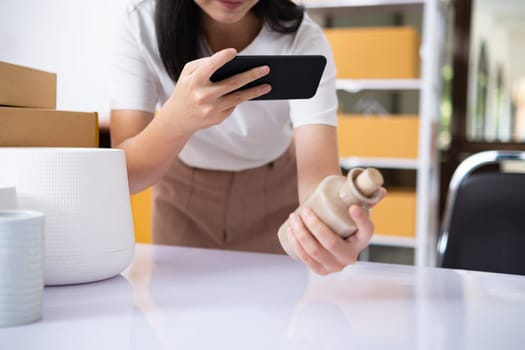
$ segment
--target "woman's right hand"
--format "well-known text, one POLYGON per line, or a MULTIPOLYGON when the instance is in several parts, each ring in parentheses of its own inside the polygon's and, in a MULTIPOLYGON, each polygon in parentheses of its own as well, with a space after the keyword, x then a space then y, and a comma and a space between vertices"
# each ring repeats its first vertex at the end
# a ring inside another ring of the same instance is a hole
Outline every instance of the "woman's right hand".
POLYGON ((235 91, 246 84, 269 74, 269 66, 257 67, 215 83, 210 80, 214 72, 236 56, 237 52, 235 49, 224 49, 211 56, 192 61, 185 65, 174 90, 171 96, 158 112, 157 116, 167 127, 189 136, 199 129, 203 129, 220 123, 230 115, 238 104, 268 93, 272 89, 268 83, 246 89, 235 91))
POLYGON ((130 110, 112 110, 111 115, 111 135, 113 146, 125 150, 130 192, 136 193, 155 183, 164 176, 175 158, 195 131, 218 124, 230 115, 238 104, 269 92, 271 87, 267 84, 246 89, 235 91, 246 84, 268 74, 269 67, 258 67, 215 83, 211 82, 210 78, 217 69, 235 57, 236 49, 225 49, 209 57, 190 62, 185 66, 170 98, 157 112, 154 119, 152 113, 130 110))

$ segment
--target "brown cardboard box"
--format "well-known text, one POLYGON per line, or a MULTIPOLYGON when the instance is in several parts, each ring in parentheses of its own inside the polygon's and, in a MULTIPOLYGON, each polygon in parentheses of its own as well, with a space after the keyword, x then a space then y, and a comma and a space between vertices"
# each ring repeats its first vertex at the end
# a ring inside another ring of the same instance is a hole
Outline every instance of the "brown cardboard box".
POLYGON ((90 113, 80 112, 60 111, 49 109, 17 108, 8 107, 0 107, 0 146, 10 146, 17 147, 21 146, 58 147, 98 147, 98 116, 96 112, 90 113))
POLYGON ((388 194, 378 205, 371 210, 371 218, 374 223, 374 232, 381 235, 389 235, 407 237, 415 237, 416 194, 415 190, 403 189, 388 189, 388 194))
POLYGON ((27 107, 56 109, 56 74, 21 66, 3 62, 0 61, 0 105, 9 106, 27 107))
POLYGON ((152 198, 152 187, 148 187, 148 188, 138 193, 131 195, 130 199, 133 219, 133 223, 135 235, 135 243, 151 243, 152 241, 151 227, 152 219, 152 207, 153 203, 152 198))
POLYGON ((414 28, 408 27, 374 27, 372 28, 345 28, 325 29, 325 34, 332 48, 337 69, 337 77, 345 79, 414 79, 420 77, 420 61, 419 56, 420 36, 414 28))
POLYGON ((357 115, 345 115, 343 114, 338 116, 338 133, 339 155, 342 157, 348 157, 355 156, 359 157, 402 158, 408 158, 415 159, 418 155, 418 143, 419 121, 418 116, 414 115, 379 116, 357 115))

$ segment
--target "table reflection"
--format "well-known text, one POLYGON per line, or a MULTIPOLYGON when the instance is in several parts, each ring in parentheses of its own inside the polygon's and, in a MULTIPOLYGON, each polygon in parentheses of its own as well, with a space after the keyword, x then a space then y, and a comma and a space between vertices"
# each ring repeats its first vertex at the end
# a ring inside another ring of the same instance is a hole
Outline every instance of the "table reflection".
POLYGON ((133 287, 136 308, 133 327, 141 328, 134 332, 133 347, 139 349, 142 345, 154 343, 160 348, 167 349, 179 347, 206 348, 210 343, 210 338, 219 348, 232 346, 250 348, 278 348, 289 344, 286 333, 288 323, 295 303, 304 293, 308 279, 308 273, 303 265, 285 256, 235 252, 228 252, 200 249, 183 249, 173 251, 171 255, 166 255, 168 247, 149 247, 146 253, 136 258, 126 275, 133 287))
POLYGON ((7 349, 97 349, 108 348, 119 349, 128 347, 130 337, 133 307, 132 289, 127 279, 120 274, 114 278, 92 283, 66 286, 46 287, 44 291, 43 308, 43 319, 37 323, 14 327, 0 329, 0 349, 7 349), (3 346, 2 341, 8 342, 9 346, 3 346))

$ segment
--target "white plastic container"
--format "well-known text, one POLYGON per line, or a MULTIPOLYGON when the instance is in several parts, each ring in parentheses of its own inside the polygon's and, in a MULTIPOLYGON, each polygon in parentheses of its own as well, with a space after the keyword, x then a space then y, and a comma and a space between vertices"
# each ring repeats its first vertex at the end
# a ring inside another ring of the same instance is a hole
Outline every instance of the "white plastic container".
POLYGON ((10 210, 17 209, 17 204, 16 189, 14 186, 4 185, 0 185, 0 210, 10 210))
POLYGON ((134 237, 124 151, 115 149, 87 148, 6 148, 0 148, 0 184, 13 184, 16 188, 19 209, 37 210, 45 213, 45 285, 54 285, 82 283, 105 279, 117 275, 125 269, 131 261, 134 249, 134 237))
POLYGON ((0 327, 18 325, 38 321, 42 316, 42 301, 44 285, 44 214, 40 212, 23 210, 0 210, 0 327))

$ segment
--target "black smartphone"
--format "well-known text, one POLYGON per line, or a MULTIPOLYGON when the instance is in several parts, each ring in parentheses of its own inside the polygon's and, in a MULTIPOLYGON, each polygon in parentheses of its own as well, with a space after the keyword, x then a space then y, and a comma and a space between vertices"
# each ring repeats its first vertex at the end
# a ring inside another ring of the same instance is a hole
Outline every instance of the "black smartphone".
POLYGON ((321 55, 256 55, 258 56, 239 55, 217 70, 209 79, 213 82, 218 82, 231 76, 248 70, 255 67, 266 65, 270 67, 270 73, 242 87, 241 89, 247 88, 265 83, 271 84, 272 89, 270 92, 254 99, 255 100, 296 99, 307 99, 313 97, 316 92, 323 72, 326 65, 326 58, 321 55))

